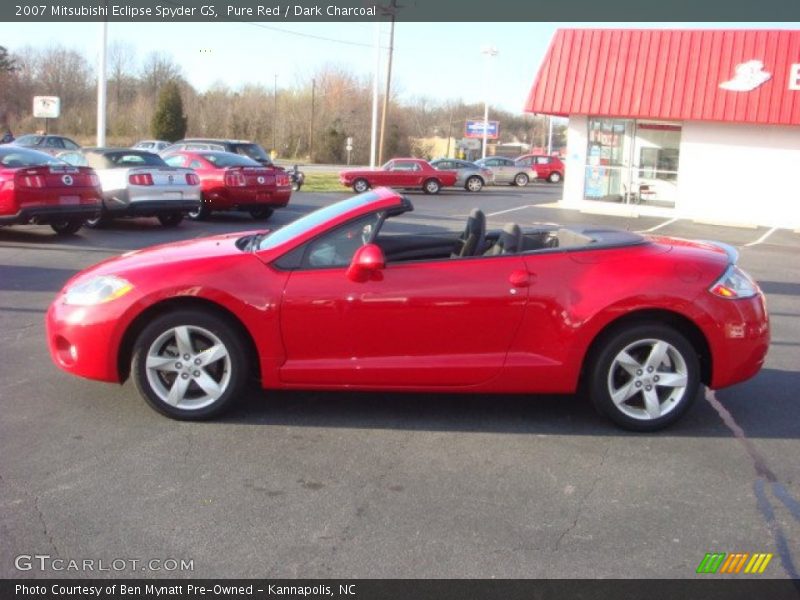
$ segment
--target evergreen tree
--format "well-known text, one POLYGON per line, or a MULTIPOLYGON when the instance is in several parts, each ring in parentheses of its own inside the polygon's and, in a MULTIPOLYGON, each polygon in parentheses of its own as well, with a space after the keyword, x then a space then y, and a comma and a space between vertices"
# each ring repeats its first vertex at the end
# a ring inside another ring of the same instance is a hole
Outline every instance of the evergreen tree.
POLYGON ((151 130, 153 138, 173 142, 183 138, 187 129, 187 118, 183 112, 183 103, 178 85, 174 82, 168 82, 163 87, 159 95, 158 105, 151 124, 151 130))

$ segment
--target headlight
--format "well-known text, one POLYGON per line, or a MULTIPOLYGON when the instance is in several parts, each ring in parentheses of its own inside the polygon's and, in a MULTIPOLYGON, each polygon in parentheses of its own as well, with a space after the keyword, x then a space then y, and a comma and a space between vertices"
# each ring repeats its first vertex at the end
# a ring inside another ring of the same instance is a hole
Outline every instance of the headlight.
POLYGON ((98 276, 78 285, 74 286, 67 290, 64 299, 65 303, 71 305, 88 306, 100 304, 113 300, 122 296, 132 290, 133 286, 127 280, 111 275, 98 276))
POLYGON ((758 287, 748 274, 734 265, 731 265, 719 280, 714 283, 709 290, 713 294, 719 297, 730 299, 739 299, 748 298, 754 296, 758 293, 758 287))

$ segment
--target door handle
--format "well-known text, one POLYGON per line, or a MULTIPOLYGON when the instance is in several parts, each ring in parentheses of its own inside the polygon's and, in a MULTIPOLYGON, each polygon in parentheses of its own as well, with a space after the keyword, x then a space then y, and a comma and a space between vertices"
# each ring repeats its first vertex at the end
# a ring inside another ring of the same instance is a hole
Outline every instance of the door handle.
POLYGON ((516 270, 511 273, 509 277, 509 281, 513 287, 528 287, 531 283, 531 275, 527 271, 521 270, 516 270))

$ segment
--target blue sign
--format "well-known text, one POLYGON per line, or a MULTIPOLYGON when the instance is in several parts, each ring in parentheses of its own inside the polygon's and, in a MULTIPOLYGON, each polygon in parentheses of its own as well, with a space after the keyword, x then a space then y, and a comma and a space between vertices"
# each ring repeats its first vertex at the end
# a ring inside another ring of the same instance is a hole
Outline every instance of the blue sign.
MULTIPOLYGON (((484 120, 466 120, 465 133, 464 137, 471 138, 483 138, 484 132, 484 120)), ((488 126, 486 135, 487 139, 497 139, 499 136, 499 121, 489 121, 486 122, 488 126)))

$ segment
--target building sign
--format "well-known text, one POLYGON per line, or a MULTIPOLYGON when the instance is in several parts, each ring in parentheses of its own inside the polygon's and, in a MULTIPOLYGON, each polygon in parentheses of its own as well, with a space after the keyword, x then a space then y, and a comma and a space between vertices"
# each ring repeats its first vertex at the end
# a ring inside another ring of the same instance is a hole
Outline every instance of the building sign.
MULTIPOLYGON (((466 121, 464 138, 483 138, 484 132, 484 121, 482 120, 468 120, 466 121)), ((487 139, 498 139, 499 135, 499 121, 488 121, 487 134, 487 139)))
POLYGON ((740 92, 748 92, 754 90, 763 84, 773 77, 771 73, 764 70, 764 64, 759 60, 751 60, 738 64, 735 68, 735 74, 733 78, 727 81, 720 83, 719 87, 726 90, 740 92))
POLYGON ((33 96, 33 116, 37 118, 58 118, 60 115, 60 97, 54 96, 33 96))

